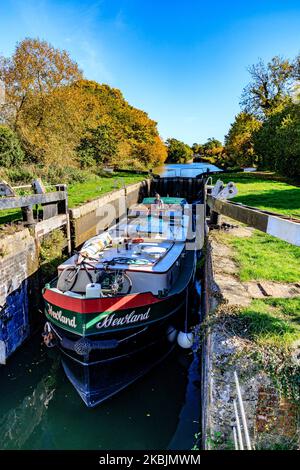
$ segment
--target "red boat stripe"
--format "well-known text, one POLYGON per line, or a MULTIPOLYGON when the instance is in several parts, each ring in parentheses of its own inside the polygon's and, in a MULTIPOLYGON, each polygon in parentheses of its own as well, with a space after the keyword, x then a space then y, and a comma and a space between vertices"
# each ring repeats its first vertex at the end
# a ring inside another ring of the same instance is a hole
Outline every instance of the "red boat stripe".
POLYGON ((43 296, 46 301, 61 308, 79 313, 90 313, 103 312, 107 310, 112 311, 130 309, 160 302, 165 299, 159 299, 151 293, 134 294, 126 295, 121 297, 113 298, 85 299, 75 298, 56 292, 46 288, 43 296))

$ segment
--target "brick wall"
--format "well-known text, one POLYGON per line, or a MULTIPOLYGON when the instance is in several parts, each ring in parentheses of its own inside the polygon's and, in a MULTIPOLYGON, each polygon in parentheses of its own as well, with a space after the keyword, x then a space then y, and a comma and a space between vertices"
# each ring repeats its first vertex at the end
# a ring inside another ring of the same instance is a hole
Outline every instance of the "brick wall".
POLYGON ((31 316, 32 312, 30 298, 36 299, 36 295, 31 295, 36 283, 35 275, 37 272, 39 263, 38 248, 35 239, 30 233, 28 229, 23 229, 10 234, 7 234, 0 239, 0 364, 4 364, 7 357, 30 335, 31 316))

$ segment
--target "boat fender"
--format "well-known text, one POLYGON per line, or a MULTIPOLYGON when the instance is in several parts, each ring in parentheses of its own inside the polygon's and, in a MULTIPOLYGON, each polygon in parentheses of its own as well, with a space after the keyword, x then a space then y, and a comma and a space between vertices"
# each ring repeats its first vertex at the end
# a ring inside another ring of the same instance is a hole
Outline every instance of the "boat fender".
POLYGON ((187 349, 192 347, 194 340, 194 335, 191 331, 190 333, 186 332, 180 331, 177 337, 177 342, 180 347, 184 349, 187 349))
POLYGON ((46 322, 44 326, 44 330, 42 334, 44 343, 48 348, 51 348, 56 346, 56 337, 53 333, 50 325, 49 322, 46 322))
POLYGON ((167 334, 167 338, 169 342, 173 343, 175 340, 177 336, 177 330, 171 325, 169 325, 166 332, 167 334))

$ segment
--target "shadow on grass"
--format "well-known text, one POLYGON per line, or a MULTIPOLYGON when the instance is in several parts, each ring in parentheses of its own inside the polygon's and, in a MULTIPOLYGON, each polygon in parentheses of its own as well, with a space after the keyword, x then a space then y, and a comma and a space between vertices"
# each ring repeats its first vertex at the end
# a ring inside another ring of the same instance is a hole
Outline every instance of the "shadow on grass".
POLYGON ((273 208, 280 212, 281 210, 288 211, 292 213, 297 210, 300 218, 300 188, 292 188, 294 189, 289 189, 281 190, 277 189, 261 192, 263 193, 253 193, 251 194, 238 196, 233 199, 234 202, 240 202, 246 205, 253 206, 260 206, 273 208))
POLYGON ((299 298, 279 299, 253 300, 250 306, 243 309, 236 313, 234 321, 241 324, 236 333, 241 337, 256 341, 266 341, 270 340, 275 345, 280 343, 288 345, 295 340, 300 338, 300 297, 299 298))
POLYGON ((0 225, 3 224, 9 223, 11 222, 22 221, 22 214, 21 210, 18 210, 18 209, 14 211, 0 211, 0 225))
POLYGON ((287 334, 292 334, 296 332, 296 328, 291 325, 288 321, 279 318, 268 313, 259 312, 253 309, 246 309, 248 310, 241 313, 241 319, 248 324, 247 332, 246 336, 250 339, 262 339, 266 337, 273 336, 281 336, 287 334))

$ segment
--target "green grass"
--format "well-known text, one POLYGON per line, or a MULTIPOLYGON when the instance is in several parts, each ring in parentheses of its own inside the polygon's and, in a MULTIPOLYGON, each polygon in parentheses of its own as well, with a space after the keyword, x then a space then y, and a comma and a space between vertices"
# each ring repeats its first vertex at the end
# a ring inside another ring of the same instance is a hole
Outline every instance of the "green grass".
POLYGON ((257 299, 253 300, 250 306, 240 311, 241 320, 246 324, 247 337, 261 345, 267 345, 279 347, 288 347, 295 341, 300 339, 300 297, 295 298, 281 299, 274 298, 261 300, 257 299))
MULTIPOLYGON (((234 257, 239 266, 239 276, 242 281, 257 280, 268 280, 282 282, 297 282, 300 278, 300 247, 296 247, 278 239, 261 232, 255 231, 251 237, 234 237, 230 235, 221 235, 222 241, 230 245, 234 248, 234 257)), ((267 210, 300 217, 300 188, 288 184, 284 182, 268 179, 252 174, 238 173, 236 174, 225 174, 220 177, 226 183, 233 180, 237 185, 238 191, 238 196, 233 200, 249 205, 267 210)))
MULTIPOLYGON (((250 340, 249 348, 253 361, 271 377, 274 384, 281 394, 291 400, 299 406, 300 400, 300 367, 293 359, 291 354, 295 341, 300 341, 300 297, 286 299, 280 298, 253 299, 249 307, 239 309, 235 316, 226 315, 227 325, 231 316, 234 333, 250 340)), ((300 276, 300 248, 258 231, 254 231, 251 237, 237 237, 227 233, 217 233, 217 239, 233 248, 233 255, 239 267, 239 276, 242 281, 259 280, 267 280, 281 282, 299 282, 300 276)), ((226 183, 232 181, 236 182, 238 189, 238 195, 234 200, 250 206, 254 206, 262 209, 300 217, 300 188, 278 180, 266 179, 260 175, 237 174, 222 175, 221 179, 226 183)))
MULTIPOLYGON (((68 183, 68 199, 69 207, 72 208, 96 198, 106 193, 123 187, 140 181, 145 179, 146 175, 127 172, 117 172, 107 176, 102 176, 92 175, 84 182, 68 183)), ((12 209, 10 210, 0 211, 0 225, 6 223, 22 220, 22 213, 20 209, 12 209)), ((55 191, 55 188, 51 189, 55 191)))
POLYGON ((74 183, 68 185, 69 207, 72 208, 96 198, 108 192, 122 188, 124 184, 127 185, 135 183, 145 179, 145 175, 138 174, 127 172, 116 173, 107 177, 93 177, 84 183, 74 183))
POLYGON ((294 359, 291 353, 295 351, 295 346, 299 344, 300 336, 300 297, 286 299, 276 298, 262 300, 258 299, 253 300, 249 306, 240 310, 233 321, 234 327, 234 331, 239 331, 240 336, 246 338, 251 341, 250 354, 249 359, 254 361, 260 369, 267 373, 272 380, 280 395, 285 397, 296 405, 297 408, 300 412, 300 369, 299 362, 294 359))
POLYGON ((228 234, 222 236, 222 240, 234 248, 233 253, 234 258, 239 267, 239 276, 241 281, 258 280, 266 280, 282 282, 299 282, 300 276, 300 247, 294 246, 278 239, 255 230, 251 237, 235 237, 228 234))
POLYGON ((10 210, 6 210, 0 211, 0 225, 3 224, 15 221, 22 220, 22 213, 20 209, 12 209, 10 210))
MULTIPOLYGON (((281 181, 265 179, 260 175, 241 173, 234 173, 221 175, 218 177, 225 183, 232 181, 237 184, 238 194, 233 200, 247 205, 256 207, 261 209, 280 213, 297 217, 300 217, 300 187, 294 186, 281 181)), ((214 175, 214 182, 219 178, 215 176, 214 175)))

